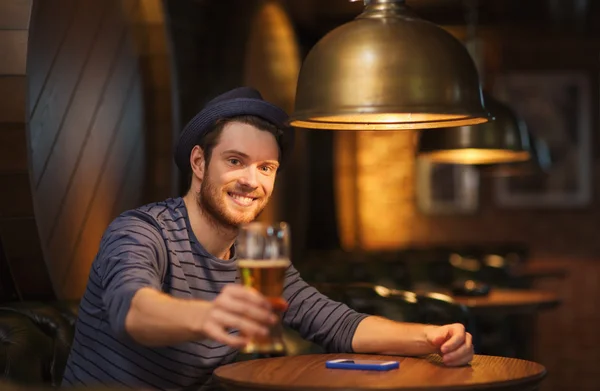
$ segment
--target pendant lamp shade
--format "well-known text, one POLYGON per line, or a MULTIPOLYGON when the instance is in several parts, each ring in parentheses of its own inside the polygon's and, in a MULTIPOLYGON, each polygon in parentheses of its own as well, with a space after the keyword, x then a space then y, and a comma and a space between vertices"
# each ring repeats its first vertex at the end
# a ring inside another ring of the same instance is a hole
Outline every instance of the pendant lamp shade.
POLYGON ((479 78, 474 62, 463 45, 450 34, 434 24, 418 18, 407 8, 402 0, 371 0, 367 5, 363 13, 354 20, 335 29, 319 41, 312 49, 304 61, 299 74, 294 111, 291 117, 291 125, 298 127, 338 130, 378 130, 438 128, 483 123, 488 120, 488 114, 484 107, 479 78))
POLYGON ((438 163, 479 165, 521 161, 527 161, 530 157, 529 136, 525 125, 510 108, 486 94, 485 99, 486 105, 494 119, 484 124, 471 126, 465 126, 436 130, 427 130, 420 133, 418 152, 419 156, 438 163))
POLYGON ((551 155, 547 144, 542 139, 534 138, 529 132, 530 158, 524 161, 486 165, 480 165, 480 171, 483 176, 500 177, 518 177, 536 175, 542 174, 548 171, 551 166, 551 155))

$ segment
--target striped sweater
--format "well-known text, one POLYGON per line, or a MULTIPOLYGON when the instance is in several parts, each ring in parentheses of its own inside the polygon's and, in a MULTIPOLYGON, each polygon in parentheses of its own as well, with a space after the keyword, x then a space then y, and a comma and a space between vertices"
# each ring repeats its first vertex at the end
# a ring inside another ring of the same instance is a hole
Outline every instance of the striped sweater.
MULTIPOLYGON (((112 222, 105 232, 97 255, 91 267, 88 283, 80 304, 74 340, 63 379, 63 386, 103 385, 165 390, 187 390, 212 388, 212 373, 218 366, 233 362, 238 350, 209 339, 188 342, 166 347, 145 347, 135 342, 125 331, 125 319, 133 296, 141 287, 151 287, 179 298, 192 298, 212 301, 226 285, 239 282, 239 276, 234 260, 223 261, 208 253, 197 240, 190 226, 186 207, 181 197, 151 204, 123 213, 112 222)), ((357 325, 366 316, 355 312, 343 304, 330 300, 303 281, 294 267, 290 266, 286 272, 284 296, 290 305, 283 317, 284 324, 298 331, 302 337, 318 344, 332 352, 351 352, 351 342, 357 325)))

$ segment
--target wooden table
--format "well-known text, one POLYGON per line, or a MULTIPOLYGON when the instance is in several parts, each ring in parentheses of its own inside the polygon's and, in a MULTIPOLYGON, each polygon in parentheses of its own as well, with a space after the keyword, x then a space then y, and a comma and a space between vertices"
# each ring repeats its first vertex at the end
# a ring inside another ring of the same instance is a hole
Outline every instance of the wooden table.
POLYGON ((554 265, 550 265, 543 263, 526 263, 515 268, 512 272, 516 277, 527 278, 531 279, 548 278, 557 278, 561 279, 568 276, 568 270, 564 267, 554 265))
POLYGON ((531 313, 537 310, 551 308, 559 304, 560 300, 556 293, 536 290, 524 290, 510 289, 492 288, 488 296, 474 297, 459 296, 449 295, 457 302, 463 304, 469 308, 471 312, 476 314, 485 312, 502 313, 508 314, 531 313))
POLYGON ((542 365, 529 361, 489 356, 476 356, 470 366, 460 367, 445 367, 438 355, 421 358, 348 354, 322 354, 293 356, 246 361, 222 366, 214 372, 215 378, 228 389, 234 391, 250 390, 254 391, 347 390, 359 391, 376 390, 420 391, 433 390, 439 391, 480 390, 515 390, 535 390, 546 375, 546 370, 542 365), (327 369, 324 365, 326 360, 341 358, 395 360, 400 361, 400 369, 383 372, 354 370, 327 369))

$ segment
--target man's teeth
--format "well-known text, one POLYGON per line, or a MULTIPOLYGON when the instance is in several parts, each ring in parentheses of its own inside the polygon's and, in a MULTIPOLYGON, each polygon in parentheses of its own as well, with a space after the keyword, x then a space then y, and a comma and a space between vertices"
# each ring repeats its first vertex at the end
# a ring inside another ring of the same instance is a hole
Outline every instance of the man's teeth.
POLYGON ((231 194, 231 197, 244 203, 248 204, 252 202, 253 200, 253 198, 249 197, 247 197, 235 194, 231 194))

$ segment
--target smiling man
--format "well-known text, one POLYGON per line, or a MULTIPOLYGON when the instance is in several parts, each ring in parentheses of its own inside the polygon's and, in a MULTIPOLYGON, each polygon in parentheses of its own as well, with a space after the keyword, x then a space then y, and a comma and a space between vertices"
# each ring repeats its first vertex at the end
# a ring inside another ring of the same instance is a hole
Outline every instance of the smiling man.
MULTIPOLYGON (((210 101, 184 128, 175 150, 175 160, 180 170, 190 177, 190 187, 185 196, 151 204, 124 213, 114 220, 106 230, 91 269, 86 291, 81 301, 73 344, 63 379, 63 385, 104 385, 171 390, 207 389, 213 386, 211 375, 216 367, 233 361, 239 348, 247 344, 247 338, 266 334, 268 326, 277 320, 268 301, 256 291, 241 286, 235 262, 235 242, 239 225, 253 221, 267 205, 281 164, 285 163, 292 149, 294 132, 287 124, 288 118, 284 111, 264 100, 256 90, 244 87, 232 90, 210 101)), ((327 351, 417 355, 438 352, 447 365, 463 365, 473 357, 471 338, 461 325, 436 326, 400 323, 355 312, 343 304, 328 299, 303 281, 294 267, 287 268, 284 295, 288 307, 283 316, 284 323, 295 329, 305 338, 323 346, 327 351)))

